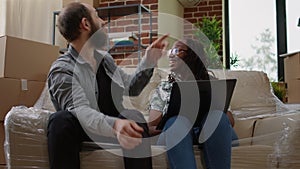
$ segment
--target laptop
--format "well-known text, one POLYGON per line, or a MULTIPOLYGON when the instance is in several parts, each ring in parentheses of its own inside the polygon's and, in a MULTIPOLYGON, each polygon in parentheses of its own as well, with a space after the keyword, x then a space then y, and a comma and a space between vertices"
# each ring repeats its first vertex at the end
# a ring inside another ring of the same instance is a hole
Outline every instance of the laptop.
POLYGON ((200 126, 202 120, 208 112, 215 110, 222 111, 226 113, 229 107, 233 93, 236 83, 237 79, 224 79, 220 80, 212 80, 190 81, 186 81, 174 82, 172 89, 167 112, 163 116, 160 122, 157 127, 158 130, 162 130, 165 124, 168 119, 174 116, 179 115, 183 116, 187 118, 192 122, 194 126, 200 126))

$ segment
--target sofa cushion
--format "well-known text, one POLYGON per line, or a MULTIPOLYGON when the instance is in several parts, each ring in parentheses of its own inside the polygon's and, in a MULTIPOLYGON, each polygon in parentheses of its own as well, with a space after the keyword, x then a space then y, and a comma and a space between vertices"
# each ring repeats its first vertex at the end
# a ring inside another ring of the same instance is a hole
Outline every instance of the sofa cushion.
POLYGON ((235 71, 227 70, 212 70, 215 76, 220 79, 237 79, 237 83, 235 88, 231 102, 231 108, 235 116, 239 118, 245 118, 252 117, 256 118, 258 116, 275 113, 277 112, 279 102, 275 95, 272 92, 271 86, 267 74, 263 72, 259 71, 245 71, 233 70, 235 71))
POLYGON ((278 168, 299 168, 300 166, 299 153, 300 155, 300 140, 299 142, 300 134, 300 112, 296 112, 294 113, 288 114, 274 117, 261 119, 257 120, 257 123, 255 127, 254 133, 253 144, 256 145, 260 144, 261 145, 269 145, 273 147, 273 151, 270 155, 270 162, 275 163, 278 168))
POLYGON ((254 127, 256 120, 257 119, 236 119, 235 122, 234 129, 239 139, 239 144, 242 145, 251 145, 254 127))
POLYGON ((288 137, 290 136, 285 134, 288 134, 299 127, 300 129, 300 122, 299 124, 300 118, 300 112, 296 112, 298 113, 294 113, 277 116, 268 118, 258 119, 255 125, 254 131, 253 134, 253 144, 256 145, 275 145, 273 144, 282 140, 279 140, 284 138, 282 137, 288 137))
MULTIPOLYGON (((257 145, 253 146, 246 146, 234 147, 232 148, 231 169, 270 169, 271 163, 270 156, 273 152, 273 147, 271 146, 257 145)), ((278 167, 274 167, 274 169, 276 168, 278 167)))

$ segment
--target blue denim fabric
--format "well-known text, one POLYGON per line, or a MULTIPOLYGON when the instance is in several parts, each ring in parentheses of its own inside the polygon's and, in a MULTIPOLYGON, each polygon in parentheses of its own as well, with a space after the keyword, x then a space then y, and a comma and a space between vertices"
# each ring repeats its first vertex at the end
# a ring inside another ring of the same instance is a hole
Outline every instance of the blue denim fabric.
POLYGON ((236 140, 237 136, 234 131, 232 127, 226 114, 221 112, 217 112, 219 119, 215 123, 215 127, 211 127, 211 124, 205 125, 205 121, 210 121, 212 117, 206 117, 203 121, 202 126, 192 129, 192 125, 189 120, 184 117, 180 116, 173 117, 169 119, 165 125, 162 133, 159 137, 158 142, 159 145, 166 145, 167 150, 167 154, 170 166, 173 169, 197 169, 193 148, 193 140, 197 139, 201 132, 210 133, 204 143, 200 144, 201 149, 203 149, 203 151, 206 169, 230 169, 231 157, 231 146, 232 140, 236 140), (210 130, 213 128, 215 130, 212 132, 205 130, 210 130))

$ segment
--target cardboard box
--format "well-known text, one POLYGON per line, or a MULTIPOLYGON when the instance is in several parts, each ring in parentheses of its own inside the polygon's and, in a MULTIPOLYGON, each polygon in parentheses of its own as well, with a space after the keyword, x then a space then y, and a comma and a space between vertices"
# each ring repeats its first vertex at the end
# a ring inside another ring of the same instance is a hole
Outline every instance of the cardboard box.
POLYGON ((0 78, 0 122, 4 121, 5 116, 8 112, 13 106, 18 106, 23 105, 29 107, 33 106, 40 95, 45 85, 45 82, 31 81, 17 79, 5 78, 0 78))
POLYGON ((89 4, 93 6, 94 7, 98 7, 99 5, 99 1, 95 0, 63 0, 63 7, 64 7, 68 4, 72 2, 80 2, 89 4))
POLYGON ((300 79, 291 79, 287 81, 287 95, 288 103, 300 103, 300 79))
POLYGON ((0 39, 0 78, 7 78, 24 79, 40 81, 46 81, 47 75, 51 66, 52 62, 56 60, 59 55, 59 50, 58 46, 55 46, 33 41, 17 38, 9 36, 2 36, 0 39))
POLYGON ((4 123, 2 122, 0 122, 0 164, 6 164, 5 156, 4 151, 4 142, 5 136, 4 127, 4 123))
POLYGON ((300 79, 300 52, 296 52, 294 53, 287 54, 280 56, 283 57, 284 57, 284 67, 285 81, 287 81, 291 79, 300 79))
POLYGON ((288 103, 300 103, 300 52, 296 52, 292 53, 286 54, 280 56, 280 57, 284 57, 284 71, 285 81, 287 84, 287 97, 288 103))

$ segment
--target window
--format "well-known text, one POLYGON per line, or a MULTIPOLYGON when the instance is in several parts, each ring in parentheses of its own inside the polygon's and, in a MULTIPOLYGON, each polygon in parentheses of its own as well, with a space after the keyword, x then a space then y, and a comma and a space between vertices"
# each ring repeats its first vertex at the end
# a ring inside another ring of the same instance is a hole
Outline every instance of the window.
POLYGON ((286 8, 287 26, 287 47, 288 53, 296 52, 300 51, 300 27, 296 26, 298 25, 298 20, 300 16, 300 9, 299 11, 300 1, 298 0, 287 0, 286 3, 286 8))
POLYGON ((276 0, 254 0, 248 1, 234 0, 230 0, 228 6, 229 10, 229 24, 230 46, 230 57, 232 58, 237 57, 238 60, 237 65, 230 65, 231 69, 238 70, 255 70, 262 71, 266 72, 271 81, 277 80, 277 53, 276 22, 276 0))

